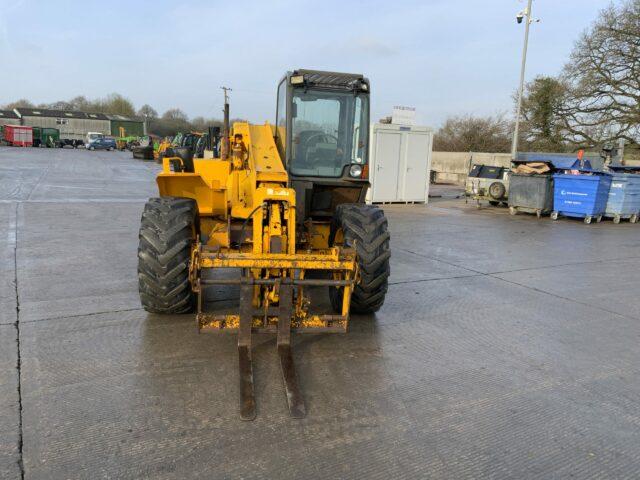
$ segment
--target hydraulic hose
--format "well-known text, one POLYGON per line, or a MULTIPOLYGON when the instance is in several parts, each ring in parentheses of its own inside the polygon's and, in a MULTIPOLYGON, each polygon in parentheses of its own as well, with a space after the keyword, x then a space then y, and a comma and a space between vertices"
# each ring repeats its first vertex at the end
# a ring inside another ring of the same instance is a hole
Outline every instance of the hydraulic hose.
POLYGON ((261 204, 252 210, 251 212, 244 221, 241 228, 240 233, 240 240, 233 246, 239 251, 240 251, 245 229, 248 222, 257 211, 262 208, 266 206, 266 204, 261 204))

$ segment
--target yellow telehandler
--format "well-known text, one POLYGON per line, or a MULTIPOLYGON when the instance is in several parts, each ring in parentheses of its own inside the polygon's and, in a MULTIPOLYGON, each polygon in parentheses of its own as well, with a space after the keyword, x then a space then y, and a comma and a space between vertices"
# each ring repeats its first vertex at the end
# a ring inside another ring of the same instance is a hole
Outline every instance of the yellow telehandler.
POLYGON ((298 384, 292 358, 291 332, 346 332, 350 313, 373 313, 382 306, 387 291, 390 252, 386 218, 381 208, 364 204, 368 183, 369 111, 369 81, 361 75, 297 69, 286 74, 278 84, 275 124, 255 125, 237 122, 229 126, 229 105, 225 91, 225 117, 220 143, 220 158, 195 158, 189 148, 173 148, 173 156, 163 158, 163 169, 156 178, 160 197, 149 199, 143 211, 139 236, 138 267, 140 301, 147 311, 160 314, 177 314, 195 311, 199 332, 237 332, 240 382, 240 415, 245 421, 255 418, 251 346, 252 333, 275 333, 290 416, 302 419, 307 412, 298 384), (239 285, 240 295, 239 311, 231 313, 205 312, 204 291, 215 285, 239 285), (309 287, 327 287, 333 312, 313 312, 309 287), (222 269, 233 269, 229 275, 214 274, 222 269))

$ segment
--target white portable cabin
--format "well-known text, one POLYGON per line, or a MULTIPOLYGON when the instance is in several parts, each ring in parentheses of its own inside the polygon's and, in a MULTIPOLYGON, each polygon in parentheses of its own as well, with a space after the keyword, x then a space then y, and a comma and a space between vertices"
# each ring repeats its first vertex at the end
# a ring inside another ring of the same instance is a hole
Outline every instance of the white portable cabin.
POLYGON ((433 130, 428 127, 378 123, 371 126, 371 136, 369 162, 371 188, 367 196, 368 203, 427 203, 428 197, 433 137, 433 130))

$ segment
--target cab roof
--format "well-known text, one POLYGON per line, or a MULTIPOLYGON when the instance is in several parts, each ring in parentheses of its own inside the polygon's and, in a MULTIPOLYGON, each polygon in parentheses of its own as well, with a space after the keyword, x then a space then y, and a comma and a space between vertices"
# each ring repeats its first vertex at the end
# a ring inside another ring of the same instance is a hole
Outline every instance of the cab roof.
POLYGON ((289 72, 288 77, 299 75, 304 76, 305 81, 305 85, 332 88, 340 88, 352 90, 355 89, 361 89, 362 84, 367 86, 362 90, 368 90, 369 83, 368 79, 361 74, 346 73, 325 71, 304 69, 298 69, 292 72, 289 72))

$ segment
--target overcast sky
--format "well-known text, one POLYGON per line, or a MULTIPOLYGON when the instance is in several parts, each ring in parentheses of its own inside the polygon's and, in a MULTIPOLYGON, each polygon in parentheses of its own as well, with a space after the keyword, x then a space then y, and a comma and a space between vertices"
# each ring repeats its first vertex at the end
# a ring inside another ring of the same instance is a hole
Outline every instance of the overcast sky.
MULTIPOLYGON (((222 99, 221 84, 232 87, 231 115, 261 122, 274 116, 276 83, 287 69, 304 68, 363 73, 371 80, 373 120, 391 113, 393 105, 416 106, 419 123, 437 127, 450 115, 511 112, 511 95, 517 86, 524 28, 514 18, 527 2, 515 0, 392 0, 378 1, 332 0, 182 1, 0 0, 0 105, 24 97, 37 103, 68 99, 81 94, 93 99, 116 91, 131 99, 137 108, 146 102, 160 112, 179 106, 190 116, 220 116, 222 99)), ((527 78, 540 74, 557 74, 567 60, 574 41, 610 1, 606 0, 534 0, 533 14, 542 20, 531 28, 527 78)))

